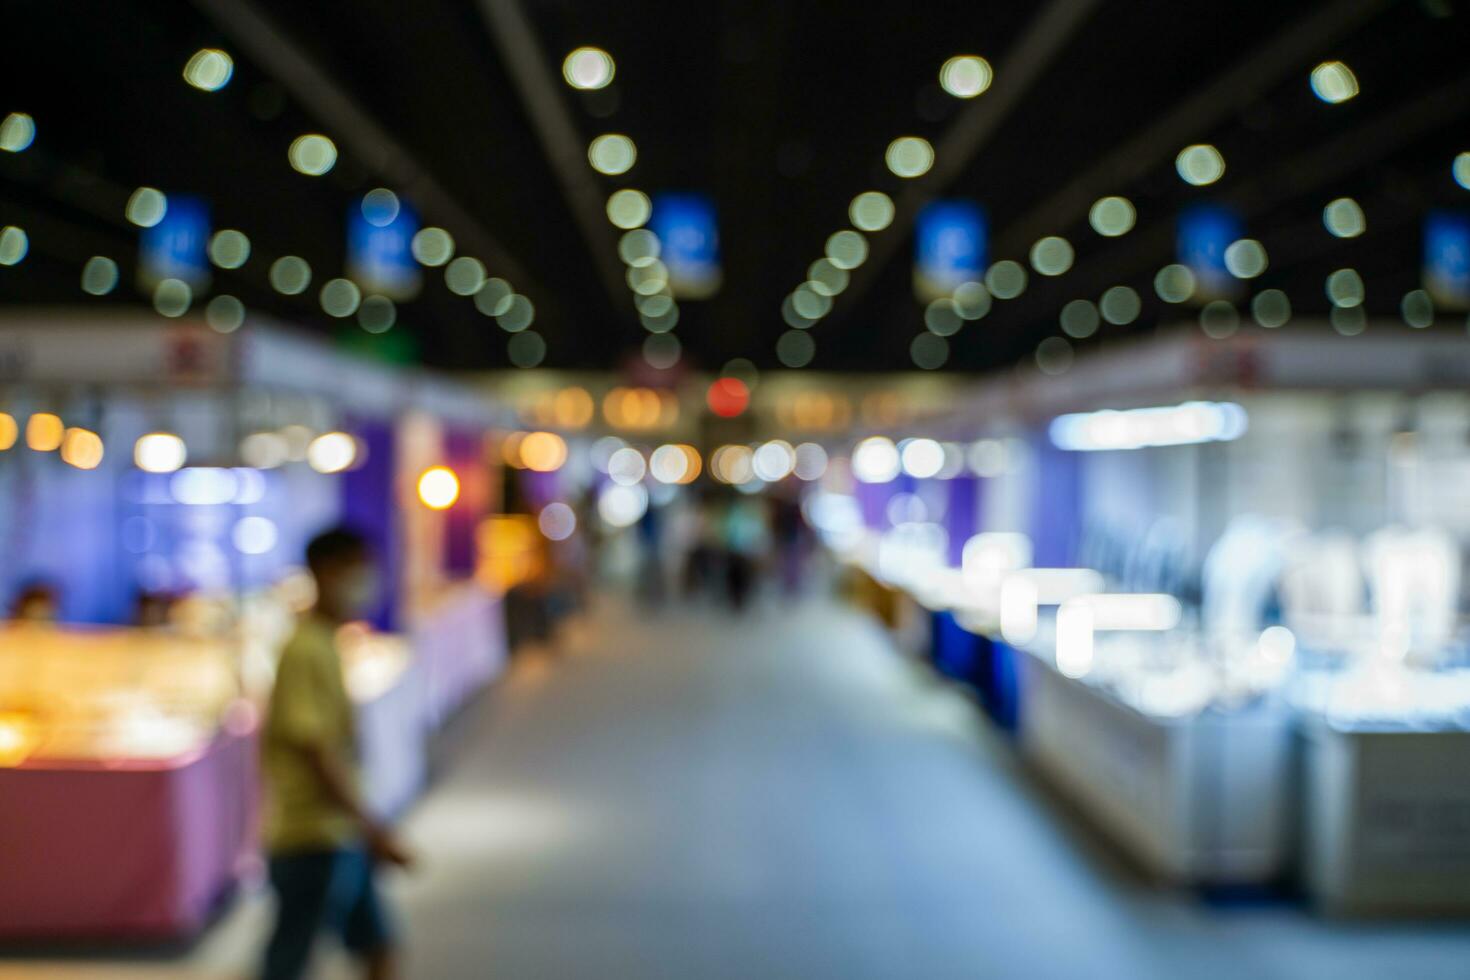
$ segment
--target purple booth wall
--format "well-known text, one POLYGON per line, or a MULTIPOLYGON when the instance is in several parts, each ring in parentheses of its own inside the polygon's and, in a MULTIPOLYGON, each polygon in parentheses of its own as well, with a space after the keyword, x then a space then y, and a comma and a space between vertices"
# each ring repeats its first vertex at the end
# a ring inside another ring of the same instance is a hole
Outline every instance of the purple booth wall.
POLYGON ((366 458, 362 465, 345 473, 341 482, 343 523, 367 537, 380 565, 381 577, 386 586, 371 619, 376 628, 387 631, 396 629, 395 612, 398 605, 396 587, 401 578, 403 560, 401 535, 396 519, 395 478, 396 469, 395 430, 391 422, 359 421, 352 428, 366 448, 366 458))
POLYGON ((1033 564, 1038 567, 1069 567, 1075 560, 1079 531, 1081 507, 1081 476, 1080 453, 1058 450, 1043 434, 1037 441, 1035 493, 1030 518, 1030 533, 1033 543, 1033 564))

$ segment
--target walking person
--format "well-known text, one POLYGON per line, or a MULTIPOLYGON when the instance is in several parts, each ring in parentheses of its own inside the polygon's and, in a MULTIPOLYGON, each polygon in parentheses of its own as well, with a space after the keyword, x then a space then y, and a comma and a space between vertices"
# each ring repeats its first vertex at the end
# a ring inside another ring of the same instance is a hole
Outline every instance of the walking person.
POLYGON ((384 863, 407 868, 411 859, 389 829, 371 814, 363 800, 356 770, 356 730, 354 709, 344 685, 334 634, 343 623, 362 616, 378 592, 375 568, 365 540, 354 532, 340 529, 323 533, 309 544, 305 558, 319 590, 315 607, 303 616, 282 653, 263 734, 262 762, 267 804, 266 837, 270 880, 277 899, 275 925, 264 954, 263 980, 292 980, 305 976, 318 935, 331 931, 360 962, 364 978, 379 980, 395 977, 395 937, 375 879, 376 868, 384 863))

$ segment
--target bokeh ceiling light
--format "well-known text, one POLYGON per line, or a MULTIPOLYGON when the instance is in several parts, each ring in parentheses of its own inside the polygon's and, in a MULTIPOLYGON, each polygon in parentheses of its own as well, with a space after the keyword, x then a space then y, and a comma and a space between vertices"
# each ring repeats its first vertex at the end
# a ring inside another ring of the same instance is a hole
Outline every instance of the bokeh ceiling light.
POLYGON ((1209 144, 1195 144, 1185 148, 1176 156, 1176 171, 1185 182, 1195 186, 1205 186, 1215 183, 1223 176, 1226 166, 1223 156, 1217 148, 1209 144))
POLYGON ((104 459, 105 449, 103 441, 97 433, 83 428, 68 428, 60 448, 61 460, 77 469, 88 470, 96 469, 104 459))
POLYGON ((1453 180, 1462 188, 1470 191, 1470 151, 1458 153, 1452 163, 1451 172, 1453 180))
POLYGON ((207 249, 210 259, 216 267, 227 269, 237 269, 245 264, 251 253, 251 241, 243 232, 233 229, 221 229, 210 238, 207 249))
POLYGON ((1117 237, 1125 234, 1133 228, 1136 220, 1136 212, 1133 205, 1127 198, 1119 196, 1108 196, 1096 200, 1089 210, 1089 223, 1097 233, 1106 237, 1117 237))
POLYGON ((395 325, 397 316, 396 306, 388 297, 373 295, 364 298, 358 310, 358 323, 367 333, 378 334, 385 333, 395 325))
POLYGON ((596 137, 591 141, 588 151, 588 159, 593 168, 600 173, 611 176, 624 174, 634 166, 637 158, 636 146, 630 138, 622 134, 604 134, 596 137))
POLYGON ((1023 266, 1018 262, 1007 259, 995 263, 988 268, 983 283, 993 297, 1004 300, 1013 299, 1023 294, 1027 284, 1027 275, 1023 266))
POLYGON ((358 454, 357 442, 350 434, 338 431, 321 434, 309 444, 307 452, 307 462, 312 469, 322 474, 333 474, 345 471, 352 467, 357 460, 358 454))
POLYGON ((1268 263, 1267 251, 1260 242, 1253 239, 1242 239, 1231 243, 1224 252, 1224 262, 1231 275, 1237 278, 1246 279, 1258 277, 1266 270, 1268 263))
POLYGON ((445 268, 445 283, 450 292, 460 296, 473 296, 484 286, 487 277, 485 265, 478 259, 468 256, 460 256, 449 262, 445 268))
POLYGON ((867 258, 869 250, 867 242, 863 235, 858 232, 850 230, 841 230, 830 235, 825 245, 825 256, 831 264, 842 270, 852 270, 863 264, 867 258))
POLYGON ((1155 290, 1159 298, 1169 303, 1183 303, 1193 296, 1197 284, 1193 271, 1187 266, 1176 262, 1164 267, 1156 274, 1154 282, 1155 290))
POLYGON ((1073 338, 1082 339, 1089 337, 1096 333, 1100 324, 1100 317, 1097 307, 1088 300, 1076 299, 1064 305, 1059 315, 1059 323, 1064 333, 1073 338))
POLYGON ((1252 316, 1259 325, 1265 328, 1274 329, 1284 326, 1291 318, 1291 307, 1287 294, 1279 289, 1266 289, 1255 295, 1252 299, 1251 306, 1252 316))
POLYGON ((796 329, 785 331, 778 339, 776 346, 777 359, 783 366, 792 369, 800 369, 808 366, 814 358, 816 350, 815 341, 809 332, 796 329))
POLYGON ((1142 307, 1141 299, 1136 291, 1130 287, 1119 285, 1110 288, 1103 293, 1098 304, 1099 311, 1103 319, 1111 324, 1120 325, 1131 323, 1140 315, 1142 307))
POLYGON ((1331 104, 1342 103, 1356 96, 1359 92, 1358 80, 1350 68, 1341 61, 1328 61, 1320 64, 1313 69, 1310 76, 1310 85, 1315 95, 1324 102, 1331 104))
POLYGON ((427 507, 433 510, 445 510, 453 506, 460 496, 460 482, 453 470, 444 466, 435 466, 424 471, 417 482, 416 487, 419 500, 427 507))
POLYGON ((1335 270, 1326 278, 1325 291, 1330 301, 1337 307, 1348 308, 1360 306, 1364 301, 1365 290, 1363 280, 1356 270, 1349 268, 1335 270))
POLYGON ((916 336, 910 344, 910 357, 915 366, 923 370, 936 370, 944 366, 948 359, 950 347, 948 341, 942 336, 926 331, 916 336))
POLYGON ((395 221, 402 209, 398 196, 390 189, 379 187, 368 191, 363 197, 360 203, 360 209, 365 221, 376 227, 387 227, 395 221))
POLYGON ((1050 276, 1062 275, 1071 268, 1074 260, 1074 252, 1070 243, 1063 236, 1045 236, 1034 244, 1030 252, 1030 261, 1034 270, 1043 275, 1050 276))
POLYGON ((157 283, 153 293, 153 304, 156 311, 162 315, 171 318, 178 318, 188 311, 193 299, 192 288, 183 280, 172 278, 166 278, 157 283))
POLYGON ((849 205, 849 218, 854 227, 863 231, 872 232, 880 231, 890 226, 895 214, 895 204, 888 195, 879 191, 866 191, 856 196, 849 205))
POLYGON ((153 432, 138 438, 134 446, 134 459, 136 467, 147 472, 158 473, 170 473, 181 469, 187 460, 187 449, 183 439, 173 433, 153 432))
POLYGON ((625 230, 638 228, 646 224, 651 215, 651 201, 645 193, 636 189, 626 188, 614 192, 607 200, 606 211, 609 220, 614 226, 625 230))
POLYGON ((667 370, 677 365, 682 354, 682 345, 674 334, 666 332, 657 332, 651 334, 644 339, 642 346, 642 354, 645 361, 651 367, 658 370, 667 370))
POLYGON ((25 434, 27 447, 36 452, 55 452, 63 443, 66 428, 61 418, 55 414, 42 412, 31 415, 27 422, 25 434))
POLYGON ((35 122, 31 116, 22 112, 11 112, 0 123, 0 150, 15 153, 23 151, 33 144, 36 133, 35 122))
POLYGON ((24 230, 16 226, 9 225, 0 230, 0 265, 7 266, 14 266, 23 260, 29 252, 29 238, 24 230))
POLYGON ((299 136, 290 145, 288 152, 288 159, 294 170, 309 176, 321 176, 331 171, 337 162, 338 152, 332 140, 324 135, 312 133, 299 136))
POLYGON ((184 67, 182 74, 188 84, 202 91, 211 92, 220 90, 231 80, 234 69, 233 60, 229 54, 220 49, 206 48, 198 51, 190 57, 184 67))
POLYGON ((410 243, 410 249, 413 256, 421 265, 432 267, 444 266, 453 257, 455 250, 455 242, 451 234, 443 228, 431 226, 416 231, 410 243))
POLYGON ((311 266, 299 256, 288 255, 277 259, 271 266, 269 272, 269 279, 273 288, 284 295, 298 295, 304 292, 310 284, 312 276, 311 266))
POLYGON ((978 96, 989 88, 993 79, 993 72, 990 64, 985 58, 974 55, 960 55, 949 58, 942 66, 939 73, 940 84, 947 93, 958 98, 968 99, 978 96))
POLYGON ((615 62, 611 55, 603 49, 591 46, 583 46, 575 49, 566 56, 563 63, 563 77, 570 86, 579 90, 596 90, 604 88, 613 81, 616 69, 615 62))
POLYGON ((475 294, 474 302, 477 309, 486 316, 498 317, 509 310, 516 294, 510 283, 498 277, 490 277, 475 294))
POLYGON ((167 211, 167 198, 162 192, 155 188, 144 186, 136 189, 130 196, 125 208, 125 215, 130 222, 140 227, 153 227, 163 220, 167 211))
POLYGON ((361 302, 361 293, 356 284, 346 278, 334 278, 326 282, 322 287, 319 294, 319 302, 324 312, 335 318, 346 318, 357 312, 361 302))
POLYGON ((246 310, 242 301, 232 295, 220 294, 210 299, 205 308, 205 320, 210 328, 221 334, 233 333, 245 324, 246 310))
POLYGON ((537 367, 544 361, 547 350, 545 340, 535 331, 523 330, 510 338, 507 344, 507 356, 512 365, 521 369, 528 369, 537 367))
POLYGON ((92 256, 84 265, 81 277, 81 284, 83 291, 91 295, 100 296, 108 294, 116 287, 119 277, 119 270, 116 262, 110 258, 102 256, 92 256))
POLYGON ((1039 370, 1048 375, 1055 376, 1063 374, 1070 369, 1075 356, 1071 344, 1063 338, 1053 336, 1043 339, 1037 346, 1034 357, 1039 370))
POLYGON ((922 137, 912 136, 905 136, 892 140, 885 153, 885 162, 889 170, 898 177, 909 179, 916 178, 928 172, 933 165, 935 156, 932 145, 922 137))
POLYGON ((1366 232, 1366 218, 1362 209, 1354 199, 1345 197, 1331 201, 1323 210, 1323 223, 1329 233, 1340 238, 1356 237, 1366 232))

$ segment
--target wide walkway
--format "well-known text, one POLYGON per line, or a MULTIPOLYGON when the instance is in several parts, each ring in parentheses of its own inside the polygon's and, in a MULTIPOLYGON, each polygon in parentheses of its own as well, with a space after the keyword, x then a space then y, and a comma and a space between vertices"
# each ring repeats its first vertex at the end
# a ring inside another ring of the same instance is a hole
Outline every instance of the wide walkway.
MULTIPOLYGON (((1470 974, 1470 931, 1458 926, 1326 924, 1288 905, 1218 908, 1148 887, 1116 867, 1097 844, 1032 787, 963 697, 897 656, 871 622, 830 604, 813 603, 795 609, 768 605, 740 619, 726 613, 609 611, 590 624, 560 659, 526 661, 465 721, 448 770, 406 827, 423 866, 393 883, 411 948, 409 977, 532 980, 652 980, 1046 978, 1463 978, 1470 974)), ((265 919, 263 900, 246 900, 188 956, 167 964, 0 964, 0 976, 241 976, 265 919)), ((343 976, 339 960, 323 973, 343 976)))

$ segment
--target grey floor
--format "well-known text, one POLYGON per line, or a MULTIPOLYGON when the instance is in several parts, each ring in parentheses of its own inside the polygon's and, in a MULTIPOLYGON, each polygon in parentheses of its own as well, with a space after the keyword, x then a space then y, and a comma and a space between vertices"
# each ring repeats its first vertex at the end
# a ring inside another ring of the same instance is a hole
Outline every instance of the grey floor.
MULTIPOLYGON (((1030 785, 966 699, 898 656, 869 620, 815 601, 792 609, 770 604, 745 617, 685 610, 645 616, 613 607, 582 628, 561 657, 525 660, 464 722, 444 776, 407 822, 406 833, 423 858, 418 872, 392 882, 409 943, 409 977, 562 980, 773 978, 1216 978, 1470 977, 1470 931, 1461 926, 1330 924, 1286 904, 1222 908, 1144 884, 1109 860, 1107 850, 1030 785)), ((248 897, 185 958, 156 962, 0 962, 0 977, 243 976, 267 916, 266 900, 248 897)), ((346 976, 342 959, 328 957, 320 974, 346 976)))

